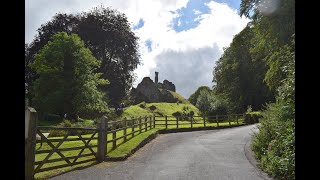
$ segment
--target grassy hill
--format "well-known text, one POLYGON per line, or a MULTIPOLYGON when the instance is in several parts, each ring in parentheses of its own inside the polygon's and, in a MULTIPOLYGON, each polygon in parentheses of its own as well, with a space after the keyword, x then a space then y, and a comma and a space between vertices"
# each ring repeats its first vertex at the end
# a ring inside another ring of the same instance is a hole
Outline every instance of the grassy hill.
POLYGON ((167 115, 168 116, 172 116, 172 114, 178 111, 181 112, 186 111, 188 112, 193 111, 195 116, 199 116, 199 110, 193 105, 189 103, 184 104, 182 103, 146 103, 144 107, 144 103, 140 103, 140 104, 129 106, 131 107, 126 108, 121 116, 121 118, 127 117, 128 118, 132 117, 147 116, 153 115, 152 111, 150 109, 151 106, 155 106, 156 108, 153 112, 157 115, 163 116, 167 115))

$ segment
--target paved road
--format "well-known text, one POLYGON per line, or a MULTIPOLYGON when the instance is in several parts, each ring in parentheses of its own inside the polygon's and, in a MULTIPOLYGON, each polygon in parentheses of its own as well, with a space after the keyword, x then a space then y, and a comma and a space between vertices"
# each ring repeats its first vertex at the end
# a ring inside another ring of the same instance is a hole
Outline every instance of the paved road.
POLYGON ((250 134, 257 129, 254 124, 249 126, 245 126, 227 129, 188 132, 167 134, 159 136, 141 149, 134 155, 125 161, 110 163, 101 163, 91 167, 81 170, 74 171, 52 178, 52 180, 115 180, 214 180, 260 180, 264 179, 256 168, 251 164, 246 156, 245 146, 250 139, 250 134))

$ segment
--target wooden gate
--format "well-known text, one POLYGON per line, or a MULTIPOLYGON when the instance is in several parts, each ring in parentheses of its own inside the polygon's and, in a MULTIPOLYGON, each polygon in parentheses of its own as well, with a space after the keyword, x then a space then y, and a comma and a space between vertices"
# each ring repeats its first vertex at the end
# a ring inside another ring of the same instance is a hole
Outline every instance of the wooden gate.
POLYGON ((54 169, 72 166, 97 160, 97 151, 95 150, 98 146, 96 141, 96 143, 89 144, 92 140, 97 140, 98 129, 74 128, 67 128, 45 127, 37 127, 37 133, 41 138, 41 140, 36 140, 36 144, 42 143, 46 143, 49 149, 42 150, 38 149, 35 150, 35 154, 41 154, 45 155, 45 159, 38 160, 34 162, 35 167, 34 174, 37 173, 54 169), (59 131, 63 131, 67 133, 61 138, 49 139, 43 135, 43 130, 47 131, 50 130, 59 131), (62 147, 63 143, 68 142, 75 142, 78 141, 83 142, 83 146, 69 147, 62 147), (71 151, 75 151, 80 150, 76 156, 67 156, 62 153, 64 152, 71 151), (81 131, 93 132, 92 133, 89 138, 82 137, 81 131), (49 166, 51 167, 44 167, 45 164, 52 164, 50 163, 56 164, 60 165, 49 166), (60 158, 49 158, 53 156, 55 152, 60 158), (91 157, 85 160, 79 161, 79 159, 85 157, 91 157), (86 149, 90 151, 88 153, 84 153, 86 149), (61 162, 66 162, 62 165, 61 162))

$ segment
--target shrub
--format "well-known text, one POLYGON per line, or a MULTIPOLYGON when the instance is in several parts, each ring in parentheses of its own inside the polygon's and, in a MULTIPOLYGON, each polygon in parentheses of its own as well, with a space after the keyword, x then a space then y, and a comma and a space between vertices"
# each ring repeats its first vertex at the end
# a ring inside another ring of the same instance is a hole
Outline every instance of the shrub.
POLYGON ((258 126, 259 132, 254 133, 252 140, 252 149, 259 160, 260 160, 260 164, 263 170, 277 179, 295 179, 295 133, 294 114, 290 111, 294 108, 293 104, 292 106, 279 103, 276 103, 268 105, 266 110, 262 112, 262 117, 260 121, 260 125, 258 126))
POLYGON ((181 120, 182 118, 182 113, 178 111, 174 113, 171 114, 175 117, 179 119, 177 120, 181 120))
POLYGON ((61 127, 72 127, 72 123, 68 120, 65 120, 57 126, 61 127))
POLYGON ((245 123, 247 124, 251 124, 258 123, 260 118, 262 117, 261 112, 255 111, 257 112, 249 112, 245 113, 244 118, 245 123))
POLYGON ((153 105, 148 108, 153 112, 156 108, 157 107, 153 105))
POLYGON ((147 103, 143 102, 139 104, 139 107, 144 108, 142 109, 146 108, 146 104, 147 103))

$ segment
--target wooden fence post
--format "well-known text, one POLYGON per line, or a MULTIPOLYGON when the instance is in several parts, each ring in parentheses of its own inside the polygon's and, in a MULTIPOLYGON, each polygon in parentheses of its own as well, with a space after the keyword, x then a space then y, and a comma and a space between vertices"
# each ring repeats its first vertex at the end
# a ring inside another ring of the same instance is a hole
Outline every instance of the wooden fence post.
POLYGON ((123 129, 124 133, 124 142, 128 141, 127 140, 127 120, 125 117, 123 121, 124 121, 124 131, 123 129))
POLYGON ((142 132, 141 128, 142 130, 142 126, 141 115, 139 118, 139 132, 140 134, 142 132))
POLYGON ((115 123, 113 123, 113 127, 115 127, 111 130, 113 130, 112 137, 113 140, 112 145, 112 149, 115 149, 116 147, 116 131, 113 131, 117 128, 116 127, 115 123))
POLYGON ((145 124, 145 133, 147 130, 147 125, 148 117, 146 115, 144 119, 145 119, 144 126, 145 124))
POLYGON ((36 129, 37 113, 35 109, 31 107, 26 107, 25 110, 25 126, 26 130, 25 139, 25 179, 28 180, 33 180, 34 178, 34 168, 35 156, 36 136, 36 129))
POLYGON ((133 116, 131 119, 132 123, 131 127, 132 125, 132 139, 134 136, 134 122, 135 124, 133 116))
POLYGON ((105 154, 107 157, 107 150, 108 144, 107 146, 108 142, 107 144, 108 138, 108 126, 109 128, 108 124, 108 120, 106 118, 105 124, 106 130, 105 128, 105 133, 106 141, 105 146, 106 154, 105 154))
POLYGON ((178 128, 178 115, 176 118, 176 128, 178 128))
POLYGON ((168 126, 167 116, 167 114, 165 117, 165 126, 167 130, 168 126))
POLYGON ((153 121, 154 125, 153 123, 153 128, 157 127, 156 126, 155 115, 153 115, 153 121))
POLYGON ((98 162, 103 162, 106 154, 106 143, 107 139, 106 134, 106 124, 107 118, 104 116, 102 116, 101 121, 98 126, 99 130, 98 131, 98 141, 97 158, 98 162))
POLYGON ((193 125, 192 116, 190 116, 190 123, 192 129, 193 127, 193 125))
POLYGON ((149 116, 149 119, 150 123, 149 121, 150 129, 151 131, 152 128, 152 118, 153 120, 152 116, 149 116))
POLYGON ((217 127, 219 127, 218 117, 218 113, 216 116, 217 127))
POLYGON ((206 126, 205 115, 203 119, 204 125, 205 128, 206 126))
POLYGON ((228 115, 228 118, 229 126, 231 126, 231 120, 230 116, 232 115, 228 115))

